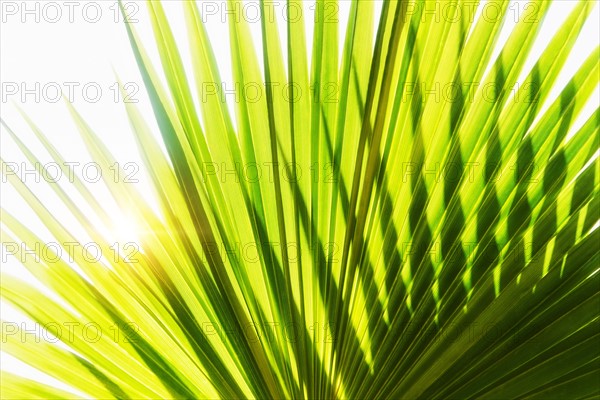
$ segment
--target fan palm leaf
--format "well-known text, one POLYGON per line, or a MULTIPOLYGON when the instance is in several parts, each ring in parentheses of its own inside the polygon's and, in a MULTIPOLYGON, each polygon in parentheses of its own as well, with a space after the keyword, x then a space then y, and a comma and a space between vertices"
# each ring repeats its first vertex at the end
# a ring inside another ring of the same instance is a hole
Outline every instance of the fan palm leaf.
MULTIPOLYGON (((261 52, 256 50, 248 20, 228 18, 235 98, 233 110, 216 90, 223 80, 201 11, 195 1, 182 1, 190 49, 180 49, 160 1, 146 2, 161 63, 154 66, 132 24, 125 25, 161 136, 157 137, 135 104, 126 103, 130 125, 160 206, 157 212, 136 188, 103 178, 119 207, 130 213, 144 231, 136 255, 114 250, 85 210, 108 222, 112 218, 87 184, 75 175, 71 191, 57 184, 49 185, 105 255, 102 268, 76 252, 71 263, 49 248, 38 260, 24 258, 24 266, 50 290, 45 291, 2 271, 2 299, 42 326, 63 329, 65 322, 114 328, 113 337, 73 328, 58 341, 23 340, 19 325, 4 320, 2 350, 71 387, 73 393, 5 371, 2 376, 2 398, 105 398, 345 398, 349 399, 548 398, 590 398, 599 395, 598 242, 599 141, 600 110, 586 116, 584 109, 600 83, 598 46, 554 97, 553 93, 583 26, 593 12, 593 2, 579 0, 532 66, 527 64, 551 1, 530 1, 534 14, 519 19, 504 43, 499 32, 508 18, 509 1, 486 1, 502 18, 461 18, 458 13, 467 2, 440 2, 450 13, 448 18, 428 18, 424 2, 384 1, 380 13, 371 1, 352 1, 344 31, 327 10, 337 10, 337 0, 317 0, 315 21, 291 13, 304 7, 300 1, 288 0, 285 27, 266 17, 269 4, 260 1, 261 52), (186 74, 182 51, 191 54, 193 77, 186 74), (245 90, 256 86, 265 94, 252 98, 245 90), (312 48, 307 44, 306 25, 312 24, 312 48)), ((4 175, 59 243, 82 243, 80 238, 2 161, 4 175)), ((2 210, 3 242, 25 244, 10 250, 17 258, 43 240, 16 216, 2 210)), ((117 161, 98 133, 68 104, 74 122, 93 160, 106 170, 117 161)), ((64 157, 32 119, 23 115, 33 133, 59 165, 65 165, 64 157)), ((3 128, 32 164, 40 160, 4 121, 3 128)))

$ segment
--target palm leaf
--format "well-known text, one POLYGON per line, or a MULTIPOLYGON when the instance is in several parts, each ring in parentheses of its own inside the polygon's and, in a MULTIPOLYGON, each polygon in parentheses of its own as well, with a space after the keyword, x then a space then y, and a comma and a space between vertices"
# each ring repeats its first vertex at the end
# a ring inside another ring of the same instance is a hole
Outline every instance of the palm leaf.
MULTIPOLYGON (((160 139, 134 104, 125 104, 132 131, 161 210, 155 211, 136 188, 105 179, 104 183, 120 208, 130 213, 143 232, 135 259, 114 250, 86 209, 105 222, 113 218, 86 184, 76 177, 71 188, 49 185, 90 238, 108 255, 101 267, 78 254, 69 263, 52 251, 22 264, 49 292, 2 271, 2 299, 45 328, 70 322, 114 327, 121 340, 105 335, 90 341, 89 332, 77 328, 57 341, 23 340, 18 324, 3 321, 3 351, 69 386, 67 391, 3 370, 2 398, 271 398, 590 398, 599 395, 598 242, 600 109, 586 114, 586 105, 597 92, 599 80, 598 46, 560 88, 559 78, 585 22, 594 17, 593 3, 579 0, 531 67, 527 66, 551 1, 531 1, 537 19, 520 18, 504 42, 500 34, 509 17, 509 2, 489 1, 482 6, 496 9, 503 18, 461 18, 456 12, 466 1, 437 4, 453 11, 439 22, 427 15, 425 2, 384 1, 379 14, 373 2, 351 1, 347 25, 328 11, 340 7, 336 0, 317 0, 314 22, 293 11, 303 8, 302 2, 287 0, 285 27, 266 17, 269 4, 260 0, 262 52, 257 51, 245 18, 228 20, 233 77, 238 93, 234 116, 221 96, 206 90, 223 82, 200 8, 195 2, 183 2, 190 49, 180 49, 160 1, 146 2, 161 65, 153 65, 133 25, 125 26, 160 132, 160 139), (188 76, 180 52, 190 50, 194 76, 188 76), (244 91, 250 84, 263 89, 263 95, 250 99, 244 91), (308 48, 305 28, 312 23, 312 48, 308 48)), ((82 238, 50 212, 42 200, 2 162, 2 172, 58 243, 82 243, 82 238)), ((2 240, 15 257, 43 242, 39 234, 3 209, 2 240)), ((93 160, 106 170, 117 161, 98 133, 69 105, 74 122, 93 160)), ((64 165, 65 158, 29 116, 22 116, 56 163, 64 165)), ((3 121, 3 128, 30 162, 39 163, 37 154, 3 121)), ((240 2, 227 0, 227 7, 240 7, 240 2)))

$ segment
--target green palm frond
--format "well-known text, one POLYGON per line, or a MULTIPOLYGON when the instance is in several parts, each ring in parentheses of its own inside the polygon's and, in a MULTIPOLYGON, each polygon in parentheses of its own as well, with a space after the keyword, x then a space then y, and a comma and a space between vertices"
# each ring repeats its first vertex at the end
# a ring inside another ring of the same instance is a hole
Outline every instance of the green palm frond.
MULTIPOLYGON (((106 222, 112 217, 87 184, 76 176, 69 189, 54 183, 50 187, 107 257, 102 267, 76 252, 72 263, 46 249, 38 261, 24 257, 24 267, 50 290, 45 291, 2 271, 2 299, 42 326, 64 329, 66 321, 79 324, 58 342, 23 338, 20 326, 4 320, 2 350, 91 398, 289 398, 334 399, 591 398, 600 395, 599 256, 599 109, 586 116, 584 106, 597 94, 600 75, 597 46, 554 98, 553 93, 585 22, 593 17, 594 2, 578 1, 531 68, 527 63, 551 1, 530 1, 536 18, 520 18, 504 43, 499 36, 509 16, 507 1, 487 1, 503 18, 461 18, 456 13, 469 2, 441 2, 454 18, 428 18, 422 2, 384 1, 380 14, 372 1, 352 1, 344 32, 326 10, 337 10, 337 0, 317 0, 314 22, 292 12, 304 7, 301 1, 288 0, 286 27, 268 18, 260 19, 262 53, 256 50, 248 20, 228 18, 233 80, 238 91, 233 116, 224 98, 213 90, 223 81, 198 3, 182 1, 190 49, 179 47, 160 1, 146 2, 162 65, 153 65, 132 24, 125 24, 161 136, 152 133, 152 121, 133 104, 126 103, 130 124, 161 210, 157 213, 134 187, 103 178, 118 207, 129 211, 143 232, 136 255, 113 251, 111 241, 96 228, 88 210, 106 222), (187 76, 180 52, 190 52, 194 76, 187 76), (114 330, 96 338, 88 324, 114 330), (243 89, 258 86, 264 95, 250 97, 243 89), (307 44, 306 25, 312 25, 312 48, 307 44)), ((81 239, 2 161, 5 176, 59 244, 81 243, 81 239)), ((75 394, 3 370, 2 398, 78 398, 75 394)), ((43 240, 15 215, 2 211, 2 242, 25 244, 5 249, 17 257, 43 240)), ((71 105, 67 106, 93 160, 105 171, 116 164, 110 149, 71 105)), ((64 157, 32 119, 22 116, 56 163, 65 165, 64 157)), ((32 164, 38 157, 4 121, 2 127, 32 164)), ((261 14, 266 16, 268 3, 260 1, 261 14)))

